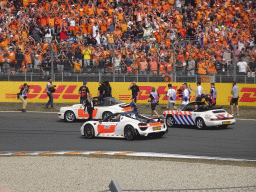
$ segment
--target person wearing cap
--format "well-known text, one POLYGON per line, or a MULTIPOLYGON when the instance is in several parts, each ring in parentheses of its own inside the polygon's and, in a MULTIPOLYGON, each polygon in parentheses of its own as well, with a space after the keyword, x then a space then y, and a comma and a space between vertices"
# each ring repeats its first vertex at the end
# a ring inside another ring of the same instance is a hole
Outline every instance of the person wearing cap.
POLYGON ((87 100, 87 96, 90 92, 88 87, 86 86, 87 82, 85 81, 84 80, 83 84, 84 85, 79 88, 79 92, 78 92, 80 95, 80 104, 85 104, 87 100))
POLYGON ((190 98, 190 94, 191 94, 190 90, 187 85, 187 83, 184 83, 183 86, 184 92, 183 90, 182 98, 181 109, 186 105, 189 103, 190 98))

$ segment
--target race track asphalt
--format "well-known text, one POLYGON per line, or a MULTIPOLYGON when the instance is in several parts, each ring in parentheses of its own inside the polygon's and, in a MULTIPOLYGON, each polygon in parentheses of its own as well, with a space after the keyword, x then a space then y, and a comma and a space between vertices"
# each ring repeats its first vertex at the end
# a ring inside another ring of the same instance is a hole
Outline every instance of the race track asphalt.
POLYGON ((128 141, 123 139, 103 138, 99 138, 88 140, 80 135, 80 126, 84 123, 81 121, 70 123, 66 123, 65 121, 59 120, 56 113, 43 113, 29 112, 25 113, 17 112, 0 112, 0 152, 7 151, 75 151, 123 151, 146 152, 150 152, 174 154, 204 156, 241 159, 256 160, 256 120, 237 120, 237 123, 225 129, 215 128, 210 128, 203 130, 198 130, 192 127, 182 126, 175 128, 171 128, 167 134, 161 138, 144 138, 132 141, 128 141))

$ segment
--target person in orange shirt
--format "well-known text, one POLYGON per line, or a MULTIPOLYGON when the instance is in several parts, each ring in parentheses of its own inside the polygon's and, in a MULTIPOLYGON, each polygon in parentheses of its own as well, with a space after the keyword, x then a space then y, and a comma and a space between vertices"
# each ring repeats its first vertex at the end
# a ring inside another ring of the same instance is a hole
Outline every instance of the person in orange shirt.
POLYGON ((162 59, 159 66, 159 70, 160 74, 166 74, 166 61, 165 63, 164 59, 162 59))
POLYGON ((77 60, 73 63, 74 67, 74 72, 78 71, 81 72, 81 69, 82 63, 79 59, 75 59, 77 60))
POLYGON ((148 62, 144 59, 146 58, 142 58, 141 62, 139 62, 139 74, 145 74, 146 76, 146 71, 148 67, 148 62))
POLYGON ((27 69, 32 69, 32 68, 31 53, 27 50, 26 50, 24 55, 24 59, 25 65, 27 69))
POLYGON ((169 75, 173 75, 173 63, 171 62, 173 62, 172 58, 170 58, 168 63, 166 63, 166 74, 169 75))
POLYGON ((205 58, 201 58, 198 63, 198 74, 201 75, 206 75, 207 73, 207 69, 208 67, 204 59, 205 58))
POLYGON ((15 53, 12 47, 10 47, 8 51, 8 55, 10 64, 10 68, 13 70, 16 69, 15 62, 15 53))

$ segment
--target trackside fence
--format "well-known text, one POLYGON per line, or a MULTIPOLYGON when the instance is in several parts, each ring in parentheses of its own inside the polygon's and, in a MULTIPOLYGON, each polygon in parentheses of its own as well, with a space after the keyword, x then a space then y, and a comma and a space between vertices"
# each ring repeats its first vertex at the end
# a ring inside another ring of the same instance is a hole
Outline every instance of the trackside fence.
MULTIPOLYGON (((170 82, 172 81, 166 80, 165 76, 157 74, 158 75, 144 74, 116 74, 114 77, 113 74, 107 74, 97 73, 87 74, 81 73, 83 74, 60 73, 53 73, 53 82, 80 82, 84 81, 93 82, 101 82, 106 80, 110 82, 131 82, 135 80, 137 82, 170 82)), ((191 82, 191 83, 200 81, 203 83, 231 83, 235 78, 237 83, 256 84, 256 76, 246 76, 248 75, 241 76, 237 75, 235 76, 219 75, 211 76, 203 75, 199 76, 198 74, 193 76, 176 76, 176 82, 191 82)), ((51 74, 44 74, 44 75, 36 73, 31 73, 26 72, 14 75, 10 73, 8 74, 0 74, 0 81, 23 81, 27 82, 38 81, 47 81, 51 74)))

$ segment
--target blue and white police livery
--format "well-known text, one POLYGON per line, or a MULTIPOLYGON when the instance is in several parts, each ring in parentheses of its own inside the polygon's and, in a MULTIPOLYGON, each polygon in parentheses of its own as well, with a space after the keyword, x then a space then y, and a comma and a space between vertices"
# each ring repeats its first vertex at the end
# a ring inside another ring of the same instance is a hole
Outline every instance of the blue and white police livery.
POLYGON ((229 125, 233 125, 236 121, 233 116, 224 110, 224 109, 211 106, 210 106, 205 102, 191 102, 186 105, 180 110, 170 110, 164 111, 163 115, 165 118, 165 122, 167 127, 173 127, 178 124, 183 125, 194 125, 199 129, 206 127, 219 126, 224 128, 228 126, 229 125))

